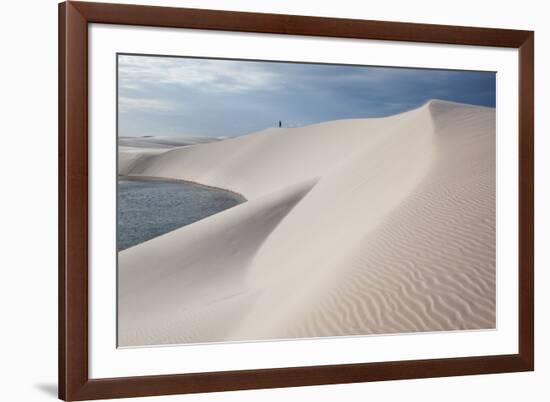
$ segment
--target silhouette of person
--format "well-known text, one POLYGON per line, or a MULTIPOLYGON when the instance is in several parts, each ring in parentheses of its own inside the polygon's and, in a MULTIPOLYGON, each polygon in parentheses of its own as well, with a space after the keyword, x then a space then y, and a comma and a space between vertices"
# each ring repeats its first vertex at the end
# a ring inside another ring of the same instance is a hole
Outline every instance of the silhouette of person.
POLYGON ((281 120, 279 120, 279 128, 281 128, 282 124, 281 120))

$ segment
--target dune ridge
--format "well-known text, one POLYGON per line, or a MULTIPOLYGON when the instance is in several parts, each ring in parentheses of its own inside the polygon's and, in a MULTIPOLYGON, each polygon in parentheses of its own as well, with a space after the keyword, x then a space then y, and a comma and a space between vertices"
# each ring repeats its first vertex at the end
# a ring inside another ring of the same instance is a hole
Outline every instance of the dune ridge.
POLYGON ((287 338, 495 328, 495 109, 440 101, 431 101, 418 109, 385 118, 340 120, 294 129, 270 129, 241 137, 145 154, 122 147, 119 152, 119 175, 144 176, 193 181, 238 192, 248 199, 246 203, 119 253, 119 344, 123 346, 287 338), (134 159, 122 155, 133 151, 134 159))

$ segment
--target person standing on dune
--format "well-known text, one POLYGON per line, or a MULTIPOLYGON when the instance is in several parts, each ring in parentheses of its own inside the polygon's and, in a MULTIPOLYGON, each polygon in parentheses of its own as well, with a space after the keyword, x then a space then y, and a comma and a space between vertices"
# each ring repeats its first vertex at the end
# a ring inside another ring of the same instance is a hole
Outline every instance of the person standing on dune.
POLYGON ((282 124, 281 120, 279 120, 279 128, 281 128, 282 124))

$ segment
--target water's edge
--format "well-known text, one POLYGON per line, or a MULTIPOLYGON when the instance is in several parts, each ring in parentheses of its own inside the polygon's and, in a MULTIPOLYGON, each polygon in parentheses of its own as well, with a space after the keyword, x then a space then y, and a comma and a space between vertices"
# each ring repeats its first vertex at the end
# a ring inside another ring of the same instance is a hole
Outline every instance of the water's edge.
POLYGON ((211 189, 225 192, 230 193, 236 197, 240 198, 240 202, 244 202, 248 201, 245 196, 240 193, 224 188, 208 185, 203 184, 195 181, 180 179, 150 176, 144 176, 134 175, 130 176, 124 175, 118 175, 117 180, 138 181, 156 181, 165 182, 182 183, 189 184, 211 189))

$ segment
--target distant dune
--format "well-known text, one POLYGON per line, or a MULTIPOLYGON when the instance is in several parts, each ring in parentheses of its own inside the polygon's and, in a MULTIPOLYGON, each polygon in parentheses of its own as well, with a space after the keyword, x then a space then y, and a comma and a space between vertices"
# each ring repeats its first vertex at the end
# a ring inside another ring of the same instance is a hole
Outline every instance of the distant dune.
POLYGON ((156 136, 136 137, 127 137, 121 136, 118 138, 119 162, 119 172, 121 167, 127 170, 140 165, 149 157, 158 155, 174 148, 207 143, 219 140, 215 138, 193 137, 160 137, 156 136))
POLYGON ((119 148, 119 174, 126 175, 188 180, 237 192, 247 198, 247 202, 119 253, 119 342, 121 346, 248 340, 495 328, 495 109, 440 101, 431 101, 416 110, 385 118, 340 120, 300 128, 270 129, 240 137, 170 149, 119 148))
POLYGON ((132 137, 118 136, 118 145, 120 146, 144 148, 168 148, 184 146, 217 141, 215 138, 199 137, 164 137, 154 136, 132 137))

